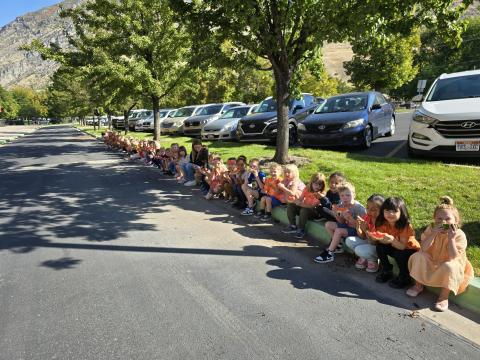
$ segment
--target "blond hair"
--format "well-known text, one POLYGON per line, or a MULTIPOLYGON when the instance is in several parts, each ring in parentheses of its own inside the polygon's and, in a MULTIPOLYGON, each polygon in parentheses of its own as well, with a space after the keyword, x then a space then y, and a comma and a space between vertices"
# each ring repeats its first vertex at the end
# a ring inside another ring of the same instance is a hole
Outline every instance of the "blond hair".
POLYGON ((339 193, 341 193, 348 190, 349 191, 353 194, 355 195, 356 193, 354 185, 348 182, 344 182, 337 188, 339 193))
POLYGON ((293 176, 294 181, 299 180, 299 172, 298 167, 294 164, 289 164, 284 167, 284 172, 285 172, 289 171, 293 176))
POLYGON ((461 224, 461 220, 460 215, 458 210, 454 205, 453 199, 451 197, 447 196, 444 196, 440 197, 440 202, 436 207, 434 211, 434 218, 439 210, 444 210, 451 211, 455 218, 456 224, 459 225, 461 224))
POLYGON ((277 176, 280 177, 283 175, 283 167, 280 165, 276 163, 272 163, 271 165, 270 163, 269 170, 271 174, 273 168, 277 170, 277 176))

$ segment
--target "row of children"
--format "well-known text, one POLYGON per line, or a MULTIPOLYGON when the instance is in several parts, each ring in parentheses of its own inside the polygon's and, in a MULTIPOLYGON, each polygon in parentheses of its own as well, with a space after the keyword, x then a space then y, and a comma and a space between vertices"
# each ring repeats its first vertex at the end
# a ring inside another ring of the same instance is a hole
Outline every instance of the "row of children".
POLYGON ((193 140, 189 157, 185 148, 173 143, 168 153, 154 142, 140 142, 134 146, 112 134, 106 135, 105 142, 111 146, 122 149, 132 158, 143 158, 146 164, 152 164, 177 177, 178 182, 190 186, 200 185, 206 199, 223 198, 242 210, 241 215, 248 216, 253 215, 265 222, 271 220, 272 209, 277 206, 286 206, 289 224, 283 231, 300 239, 305 236, 305 226, 309 220, 326 219, 325 227, 331 236, 331 243, 314 261, 318 263, 327 263, 333 261, 336 253, 344 252, 342 241, 358 256, 355 267, 373 273, 381 271, 376 277, 377 282, 386 283, 395 288, 404 288, 411 284, 411 278, 416 283, 406 291, 407 295, 414 297, 423 291, 424 285, 442 288, 434 306, 437 311, 445 311, 448 307, 448 296, 451 290, 455 295, 464 291, 473 275, 473 270, 466 256, 467 239, 464 232, 460 229, 461 221, 459 213, 450 197, 442 197, 441 202, 434 210, 432 224, 422 233, 420 243, 415 237, 415 233, 404 201, 397 197, 385 198, 377 193, 369 197, 365 207, 355 199, 355 188, 341 172, 330 174, 328 181, 322 173, 314 173, 306 185, 301 181, 297 167, 291 164, 284 167, 271 163, 268 177, 260 168, 259 159, 251 159, 247 166, 247 157, 229 158, 225 166, 219 154, 209 154, 208 149, 197 139, 193 140), (394 259, 398 267, 398 276, 394 277, 392 265, 389 260, 389 256, 394 259), (258 201, 258 212, 255 206, 258 201))

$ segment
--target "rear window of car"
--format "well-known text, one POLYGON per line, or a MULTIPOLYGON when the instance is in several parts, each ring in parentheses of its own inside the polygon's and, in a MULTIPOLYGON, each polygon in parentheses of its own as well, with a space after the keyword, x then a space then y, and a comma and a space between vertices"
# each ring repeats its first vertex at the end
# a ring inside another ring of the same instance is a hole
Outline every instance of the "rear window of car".
POLYGON ((317 109, 314 113, 324 113, 347 112, 352 112, 364 110, 366 108, 368 101, 368 94, 362 94, 360 95, 352 95, 333 97, 328 99, 321 105, 317 109))
POLYGON ((471 75, 442 79, 437 80, 428 94, 426 101, 439 101, 460 99, 469 98, 475 98, 480 97, 480 74, 478 75, 471 75))

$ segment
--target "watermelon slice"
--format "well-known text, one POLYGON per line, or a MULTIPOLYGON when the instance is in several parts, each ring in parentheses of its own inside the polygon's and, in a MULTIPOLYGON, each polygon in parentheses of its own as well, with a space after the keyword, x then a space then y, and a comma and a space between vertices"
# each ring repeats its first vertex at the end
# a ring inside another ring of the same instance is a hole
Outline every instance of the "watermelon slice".
POLYGON ((384 238, 384 237, 388 234, 377 231, 371 231, 373 232, 368 232, 369 237, 375 240, 383 240, 384 238))

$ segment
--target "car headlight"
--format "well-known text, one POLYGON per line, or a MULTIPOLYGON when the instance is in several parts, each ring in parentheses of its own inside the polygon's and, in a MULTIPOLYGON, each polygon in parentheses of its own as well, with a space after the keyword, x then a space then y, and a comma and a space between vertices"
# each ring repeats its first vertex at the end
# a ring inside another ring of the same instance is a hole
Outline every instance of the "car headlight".
POLYGON ((362 125, 364 123, 364 119, 355 119, 357 120, 350 121, 343 125, 343 129, 353 128, 362 125))
POLYGON ((221 130, 222 131, 231 131, 235 129, 235 123, 227 123, 229 124, 224 125, 221 130))
POLYGON ((273 123, 277 122, 277 118, 275 118, 277 117, 273 118, 265 122, 265 125, 269 125, 273 123))
POLYGON ((412 120, 418 122, 423 123, 429 125, 431 125, 437 122, 438 120, 429 116, 428 116, 417 110, 413 115, 412 120))
POLYGON ((302 123, 298 123, 297 125, 297 129, 299 130, 306 131, 306 128, 304 124, 302 123))

